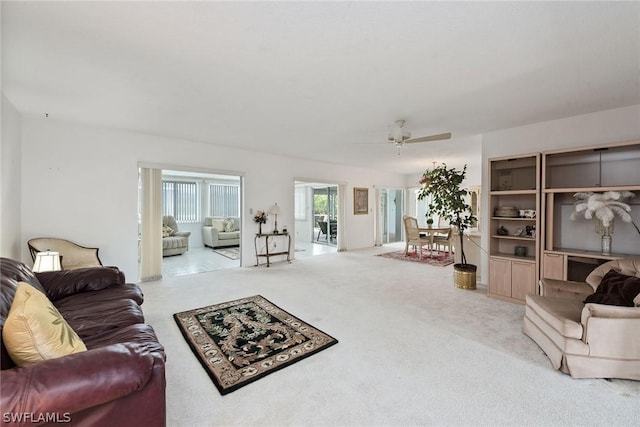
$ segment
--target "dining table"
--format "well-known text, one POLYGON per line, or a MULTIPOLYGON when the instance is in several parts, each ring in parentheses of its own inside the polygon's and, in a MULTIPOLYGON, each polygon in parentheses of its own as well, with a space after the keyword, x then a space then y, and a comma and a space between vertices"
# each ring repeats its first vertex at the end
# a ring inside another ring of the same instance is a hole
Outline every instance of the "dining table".
POLYGON ((450 229, 449 225, 448 227, 419 227, 418 230, 420 234, 426 234, 429 239, 429 257, 433 258, 433 252, 434 236, 437 234, 447 234, 450 229))

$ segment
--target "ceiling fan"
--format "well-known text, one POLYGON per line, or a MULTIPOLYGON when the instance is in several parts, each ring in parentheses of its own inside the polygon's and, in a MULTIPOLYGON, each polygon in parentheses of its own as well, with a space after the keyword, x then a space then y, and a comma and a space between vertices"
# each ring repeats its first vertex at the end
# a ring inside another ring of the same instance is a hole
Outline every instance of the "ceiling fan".
POLYGON ((450 132, 416 138, 411 138, 411 133, 404 129, 405 120, 396 120, 390 130, 388 137, 388 142, 394 144, 397 149, 397 155, 400 155, 400 148, 405 144, 433 141, 450 139, 452 134, 450 132))

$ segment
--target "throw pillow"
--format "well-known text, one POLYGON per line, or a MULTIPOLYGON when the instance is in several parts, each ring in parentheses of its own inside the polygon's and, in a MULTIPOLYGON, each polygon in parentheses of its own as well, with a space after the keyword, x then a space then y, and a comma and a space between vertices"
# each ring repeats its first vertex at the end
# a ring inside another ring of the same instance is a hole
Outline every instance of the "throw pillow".
POLYGON ((25 282, 19 282, 13 301, 2 331, 2 338, 7 351, 16 365, 21 366, 88 350, 86 346, 49 300, 46 295, 25 282))
POLYGON ((596 303, 610 305, 634 307, 636 298, 640 293, 640 278, 637 277, 624 275, 614 270, 611 270, 606 273, 594 294, 588 296, 584 301, 586 303, 596 303))
POLYGON ((213 228, 214 228, 219 232, 224 232, 224 220, 220 218, 214 218, 212 221, 213 228))
POLYGON ((234 219, 230 218, 228 218, 224 220, 224 231, 226 232, 230 232, 235 231, 235 223, 234 219))
POLYGON ((162 232, 162 237, 168 237, 172 235, 173 235, 174 231, 172 228, 166 225, 163 225, 162 232))

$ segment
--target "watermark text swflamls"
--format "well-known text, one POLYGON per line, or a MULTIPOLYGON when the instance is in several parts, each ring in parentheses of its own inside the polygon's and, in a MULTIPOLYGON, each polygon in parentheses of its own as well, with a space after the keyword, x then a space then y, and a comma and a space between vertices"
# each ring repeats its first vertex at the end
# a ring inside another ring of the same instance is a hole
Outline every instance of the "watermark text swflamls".
POLYGON ((8 412, 2 414, 2 419, 4 423, 71 423, 71 414, 67 412, 63 413, 54 412, 48 413, 36 413, 30 412, 16 413, 8 412))

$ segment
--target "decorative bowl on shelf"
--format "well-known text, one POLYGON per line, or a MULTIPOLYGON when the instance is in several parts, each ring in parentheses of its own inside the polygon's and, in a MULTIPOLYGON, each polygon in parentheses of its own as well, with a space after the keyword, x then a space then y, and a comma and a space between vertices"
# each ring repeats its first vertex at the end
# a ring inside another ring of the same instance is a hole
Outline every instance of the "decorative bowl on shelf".
POLYGON ((527 247, 525 246, 516 246, 514 251, 514 255, 517 256, 522 257, 526 257, 527 255, 527 247))
POLYGON ((502 206, 497 208, 496 208, 494 212, 494 216, 499 217, 515 218, 519 217, 519 212, 517 208, 515 207, 506 206, 502 206))

